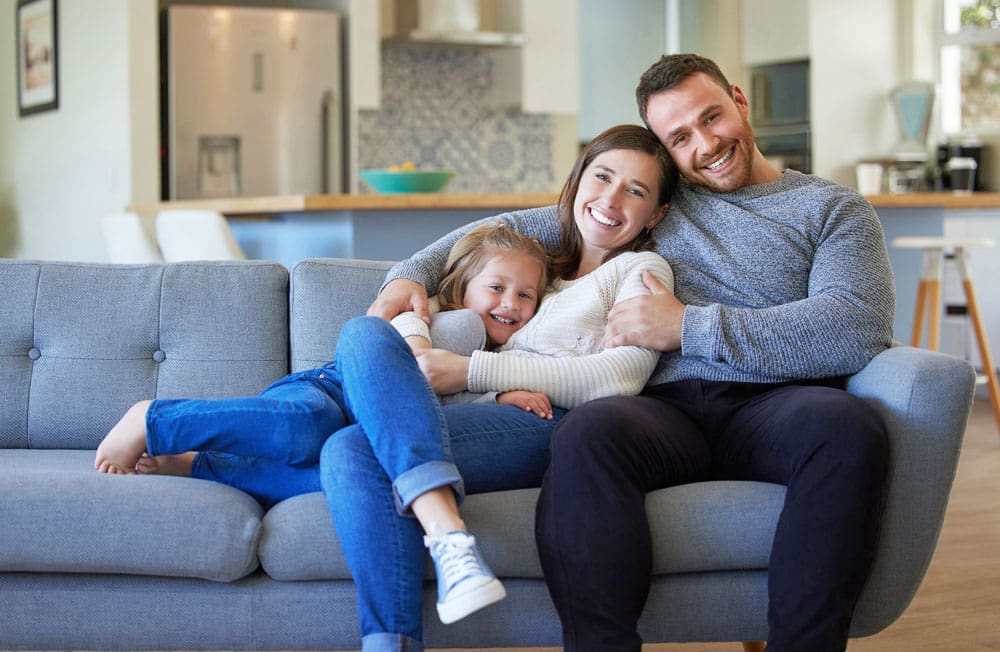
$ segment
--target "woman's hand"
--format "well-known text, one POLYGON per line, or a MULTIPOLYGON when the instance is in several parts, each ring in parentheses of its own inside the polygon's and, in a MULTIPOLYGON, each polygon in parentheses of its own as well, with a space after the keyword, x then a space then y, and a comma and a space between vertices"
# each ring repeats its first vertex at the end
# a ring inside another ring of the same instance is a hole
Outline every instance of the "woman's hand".
POLYGON ((515 390, 499 394, 496 399, 498 404, 504 404, 513 405, 538 416, 545 419, 553 419, 551 403, 547 395, 543 393, 520 390, 515 390))
POLYGON ((403 312, 412 311, 426 323, 430 325, 430 317, 427 292, 421 284, 407 279, 395 279, 387 284, 367 311, 367 315, 380 317, 386 320, 390 320, 403 312))
POLYGON ((442 395, 468 390, 468 383, 467 378, 470 361, 469 357, 459 355, 443 349, 432 349, 418 350, 414 351, 419 367, 435 392, 442 395))

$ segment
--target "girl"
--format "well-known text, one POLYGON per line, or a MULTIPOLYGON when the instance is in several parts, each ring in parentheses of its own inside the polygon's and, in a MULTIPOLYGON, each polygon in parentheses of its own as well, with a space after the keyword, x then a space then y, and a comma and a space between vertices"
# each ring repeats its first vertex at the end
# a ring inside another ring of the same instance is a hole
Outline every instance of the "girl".
MULTIPOLYGON (((639 393, 654 368, 659 354, 636 347, 601 348, 607 314, 615 303, 646 291, 640 277, 649 271, 672 289, 672 274, 664 259, 646 249, 650 230, 665 216, 668 199, 677 183, 677 172, 658 139, 647 129, 629 124, 610 129, 594 139, 582 153, 561 192, 558 214, 563 239, 554 260, 555 279, 532 321, 510 336, 499 352, 464 357, 436 349, 417 350, 419 364, 437 392, 529 390, 543 393, 556 405, 549 420, 512 407, 469 403, 444 406, 450 452, 461 482, 437 485, 441 501, 471 493, 539 486, 547 461, 548 439, 556 421, 571 407, 598 396, 639 393)), ((503 597, 503 589, 483 562, 456 509, 429 509, 410 500, 431 493, 432 481, 412 488, 406 475, 400 476, 393 458, 401 454, 398 440, 385 440, 359 426, 346 427, 328 439, 321 456, 321 480, 342 547, 357 586, 363 650, 422 650, 422 585, 425 545, 430 551, 438 577, 438 612, 442 622, 453 622, 503 597)))
MULTIPOLYGON (((399 404, 426 406, 410 414, 414 428, 437 432, 441 419, 429 388, 404 340, 382 319, 362 318, 349 321, 341 332, 334 362, 317 369, 292 374, 266 388, 259 396, 218 400, 173 399, 137 402, 99 444, 94 465, 101 472, 116 474, 138 472, 184 475, 217 481, 245 490, 267 506, 296 494, 319 491, 318 463, 321 446, 329 435, 367 413, 380 424, 364 424, 373 430, 390 427, 383 415, 391 415, 399 404)), ((480 342, 492 347, 503 343, 532 317, 548 278, 547 255, 538 243, 501 224, 486 224, 468 233, 456 247, 441 285, 441 309, 468 308, 483 332, 480 342)), ((407 341, 415 348, 430 347, 430 331, 413 326, 413 320, 402 316, 393 321, 406 328, 407 341)), ((540 401, 528 392, 499 396, 496 401, 532 409, 540 401)), ((460 321, 467 329, 469 320, 460 321)))

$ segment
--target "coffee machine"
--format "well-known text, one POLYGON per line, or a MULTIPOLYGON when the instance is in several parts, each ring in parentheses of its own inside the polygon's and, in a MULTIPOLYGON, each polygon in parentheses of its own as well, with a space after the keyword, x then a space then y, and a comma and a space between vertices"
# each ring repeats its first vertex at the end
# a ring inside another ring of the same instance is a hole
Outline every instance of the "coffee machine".
POLYGON ((943 190, 951 190, 951 185, 947 162, 954 157, 962 157, 975 159, 977 165, 975 180, 974 191, 983 191, 987 189, 985 180, 987 175, 984 171, 984 166, 988 166, 987 157, 987 146, 975 136, 966 136, 951 139, 939 144, 936 149, 935 168, 935 186, 943 190))

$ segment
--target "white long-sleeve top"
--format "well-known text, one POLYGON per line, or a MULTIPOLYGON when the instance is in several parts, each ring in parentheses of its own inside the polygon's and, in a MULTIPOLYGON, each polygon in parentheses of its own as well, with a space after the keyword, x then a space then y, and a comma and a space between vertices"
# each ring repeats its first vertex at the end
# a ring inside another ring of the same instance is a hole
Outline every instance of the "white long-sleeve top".
POLYGON ((468 388, 471 392, 526 390, 546 393, 554 405, 571 408, 592 399, 615 395, 636 395, 642 390, 656 366, 660 353, 631 345, 606 349, 602 345, 608 313, 616 303, 649 292, 641 282, 641 271, 649 270, 670 289, 674 287, 672 269, 661 256, 653 252, 628 252, 617 256, 585 276, 569 281, 557 279, 548 289, 533 318, 495 352, 477 351, 472 352, 468 375, 468 388))

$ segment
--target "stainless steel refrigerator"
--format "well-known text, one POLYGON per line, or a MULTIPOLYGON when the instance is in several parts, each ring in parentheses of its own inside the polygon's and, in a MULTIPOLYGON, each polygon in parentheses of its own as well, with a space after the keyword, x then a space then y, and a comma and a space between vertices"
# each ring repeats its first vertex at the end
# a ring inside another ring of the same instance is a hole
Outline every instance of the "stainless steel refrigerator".
POLYGON ((342 192, 344 157, 341 16, 331 11, 220 6, 170 5, 164 13, 162 86, 164 115, 164 193, 167 199, 331 193, 342 192))

